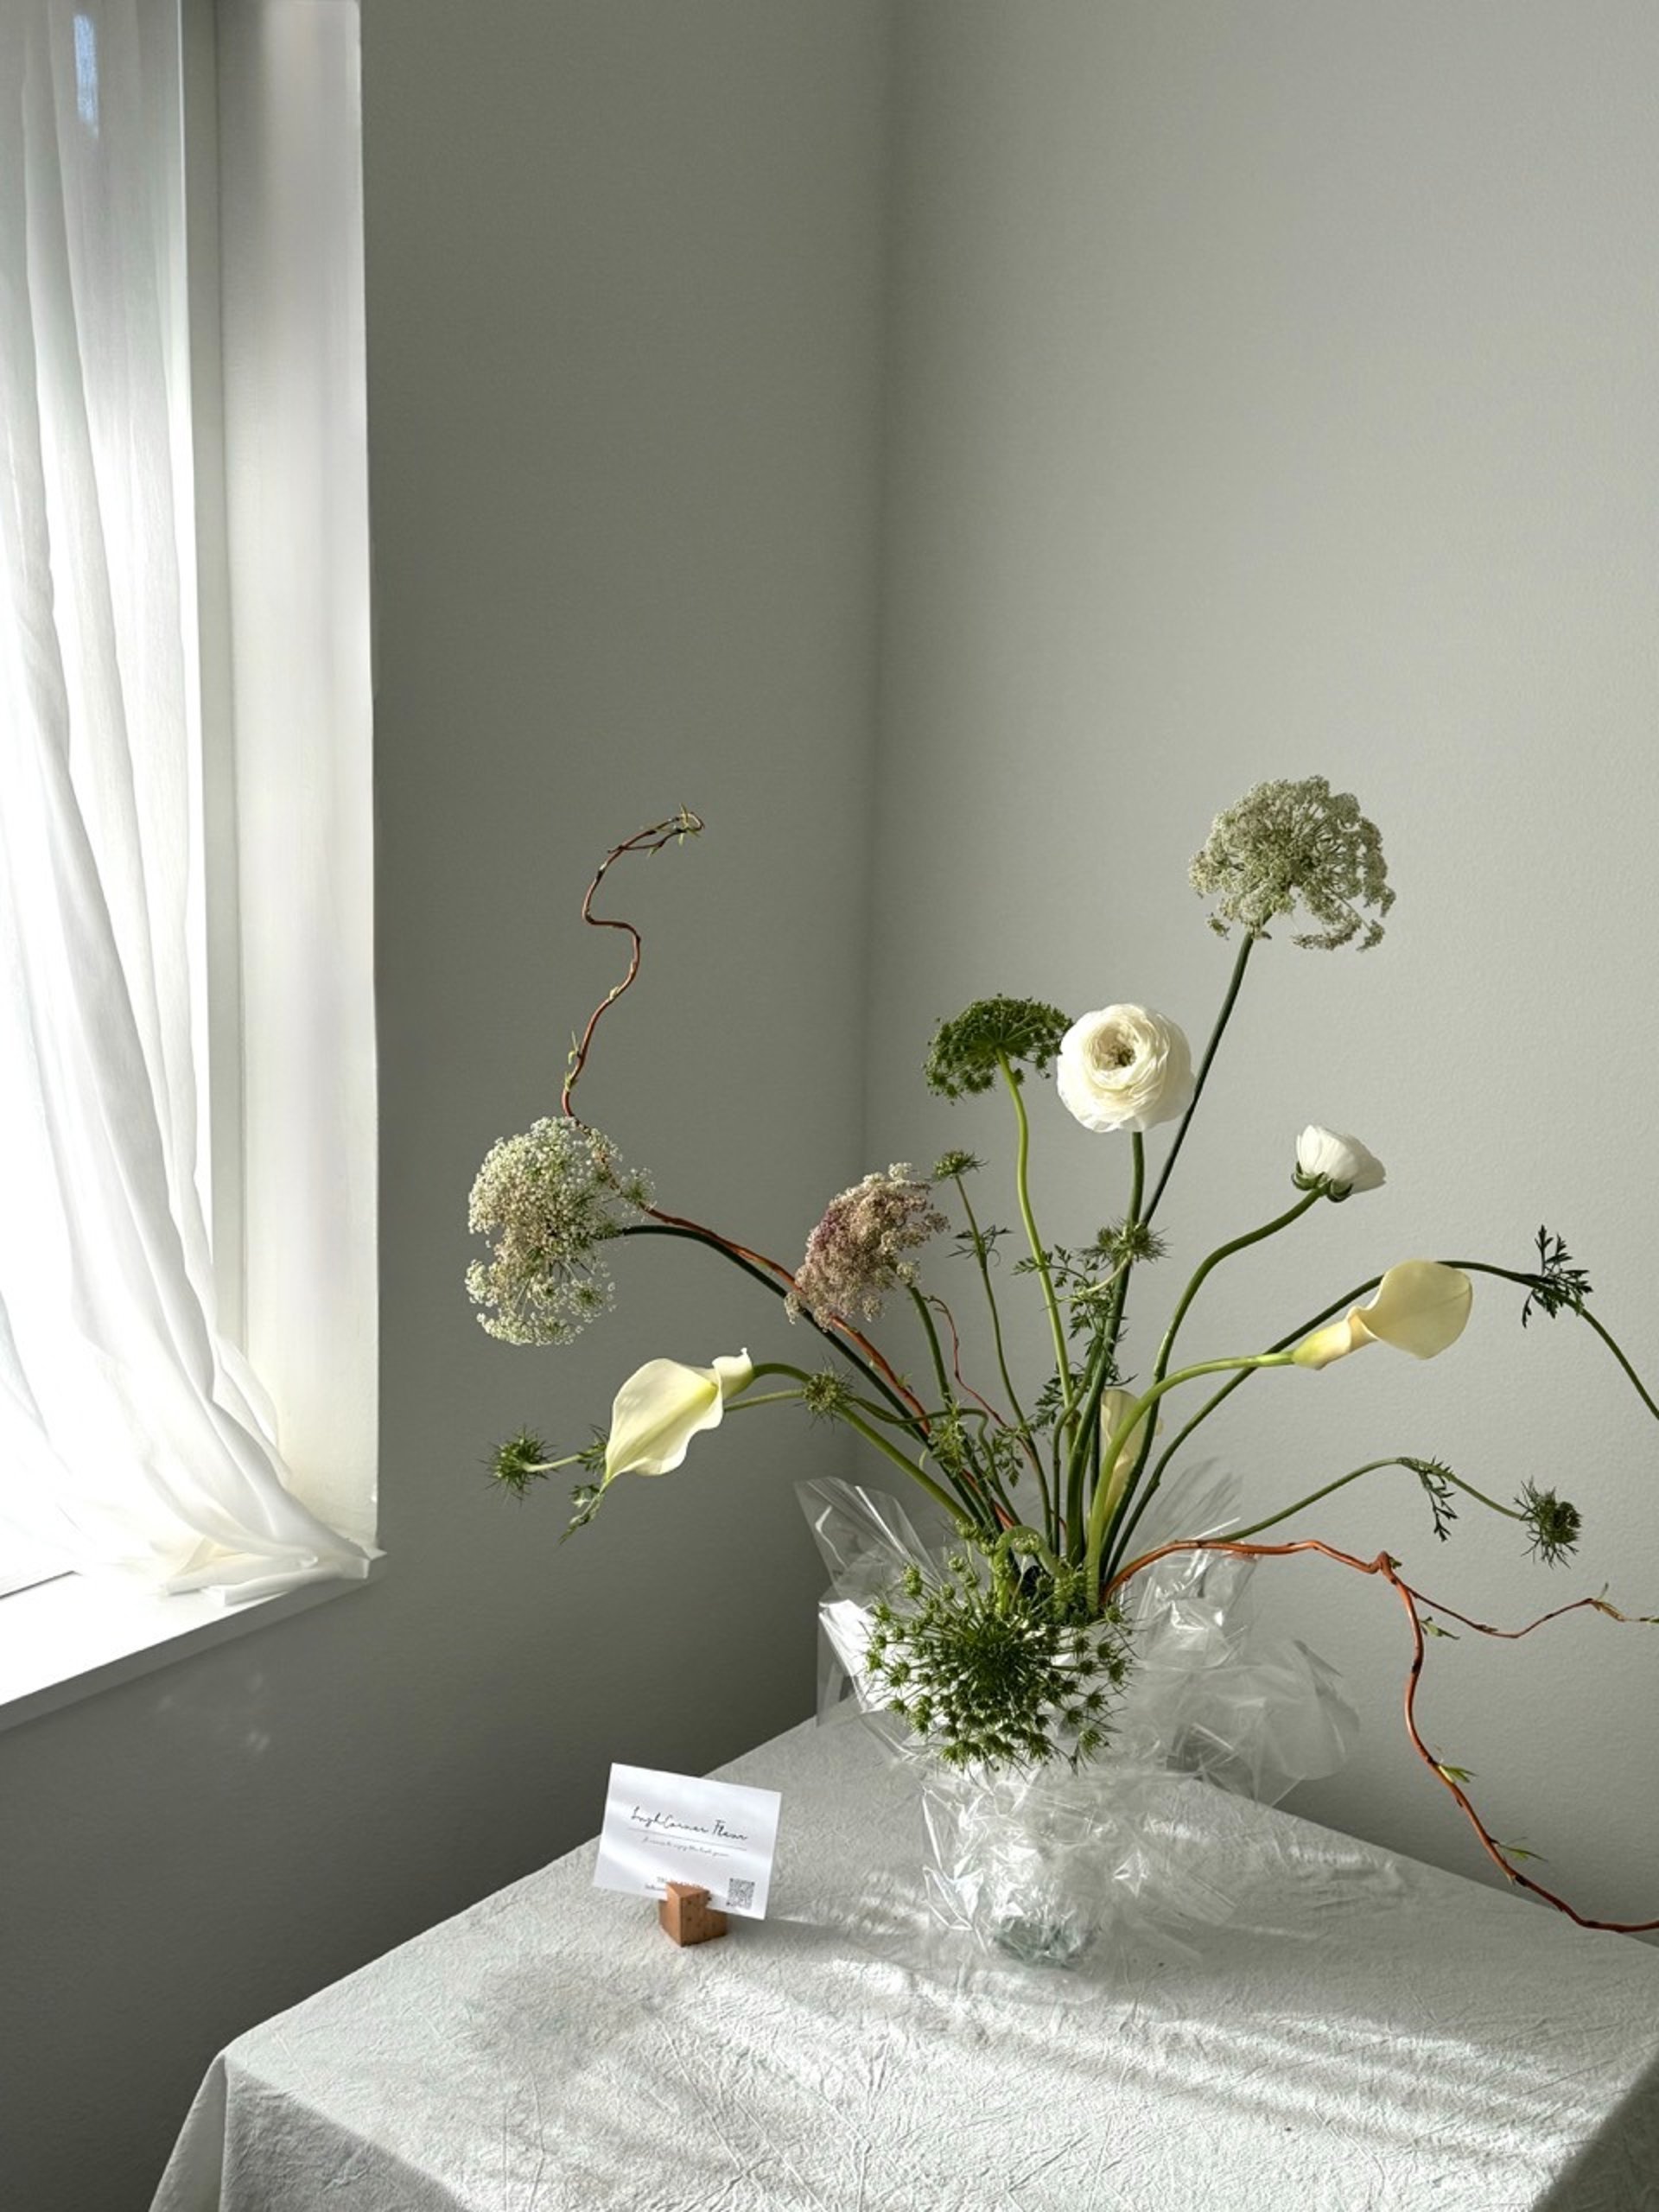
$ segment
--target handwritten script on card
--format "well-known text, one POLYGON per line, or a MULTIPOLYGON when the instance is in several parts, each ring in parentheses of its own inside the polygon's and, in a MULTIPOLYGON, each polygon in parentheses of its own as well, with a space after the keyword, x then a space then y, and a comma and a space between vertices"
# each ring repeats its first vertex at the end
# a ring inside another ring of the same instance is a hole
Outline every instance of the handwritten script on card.
POLYGON ((611 1771, 594 1883, 596 1887, 661 1899, 670 1880, 707 1887, 713 1909, 744 1916, 765 1917, 781 1804, 778 1792, 618 1764, 611 1771))

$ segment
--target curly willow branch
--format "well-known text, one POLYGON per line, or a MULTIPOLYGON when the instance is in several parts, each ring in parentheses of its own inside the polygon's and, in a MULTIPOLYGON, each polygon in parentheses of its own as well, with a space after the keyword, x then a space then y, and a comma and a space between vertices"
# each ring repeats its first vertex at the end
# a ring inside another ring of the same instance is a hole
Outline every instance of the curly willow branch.
MULTIPOLYGON (((1393 1588, 1402 1601, 1411 1627, 1413 1651, 1403 1697, 1406 1727, 1413 1747, 1465 1814, 1485 1853, 1513 1885, 1529 1891, 1584 1929, 1630 1934, 1659 1930, 1659 1918, 1634 1923, 1588 1918, 1516 1866, 1486 1827, 1456 1777, 1427 1748, 1418 1728, 1415 1707, 1427 1650, 1421 1607, 1433 1616, 1443 1613, 1476 1633, 1515 1641, 1552 1621, 1583 1609, 1623 1623, 1632 1618, 1601 1598, 1585 1598, 1560 1606, 1516 1630, 1498 1629, 1440 1605, 1400 1578, 1395 1562, 1385 1551, 1369 1561, 1313 1539, 1269 1545, 1211 1539, 1170 1541, 1141 1555, 1115 1573, 1102 1592, 1104 1604, 1133 1577, 1161 1559, 1181 1553, 1213 1552, 1249 1558, 1280 1557, 1314 1553, 1364 1575, 1380 1577, 1393 1588)), ((1637 1617, 1650 1625, 1650 1617, 1637 1617)))
MULTIPOLYGON (((674 816, 646 827, 608 852, 596 870, 582 899, 581 918, 592 927, 619 931, 629 938, 631 950, 627 971, 595 1007, 579 1041, 573 1044, 561 1096, 561 1113, 576 1122, 572 1102, 601 1018, 636 982, 642 963, 643 943, 639 931, 627 920, 599 916, 594 911, 594 901, 608 871, 622 857, 635 853, 654 854, 704 830, 704 822, 695 811, 682 807, 674 816)), ((795 1277, 782 1263, 691 1220, 649 1206, 640 1210, 652 1220, 720 1248, 749 1266, 769 1274, 787 1292, 796 1288, 795 1277)), ((927 1427, 920 1402, 871 1341, 852 1325, 838 1319, 831 1325, 886 1381, 892 1395, 904 1403, 925 1434, 927 1427)))
POLYGON ((617 930, 626 934, 631 941, 631 957, 626 976, 609 991, 590 1017, 582 1039, 572 1048, 561 1097, 561 1111, 567 1118, 575 1119, 571 1103, 600 1020, 634 982, 641 963, 642 943, 639 933, 630 922, 597 916, 593 911, 593 902, 609 868, 624 855, 641 850, 652 855, 704 829, 703 822, 695 812, 683 808, 675 816, 645 828, 611 850, 599 865, 584 896, 581 911, 582 921, 596 928, 617 930))
POLYGON ((1001 1428, 1011 1431, 1014 1424, 966 1378, 963 1371, 961 1338, 957 1323, 947 1302, 937 1294, 928 1293, 925 1302, 944 1320, 951 1344, 951 1371, 957 1386, 992 1422, 1001 1428))

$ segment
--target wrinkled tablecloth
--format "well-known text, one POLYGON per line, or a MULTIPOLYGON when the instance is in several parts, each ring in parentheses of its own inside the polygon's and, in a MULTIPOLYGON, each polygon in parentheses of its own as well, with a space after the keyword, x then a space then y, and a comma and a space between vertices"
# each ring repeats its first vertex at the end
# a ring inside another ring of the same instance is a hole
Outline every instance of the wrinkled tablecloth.
POLYGON ((1541 1908, 1193 1783, 1169 1785, 1212 1842, 1231 1900, 1230 1917, 1163 1951, 1146 1945, 1083 1976, 931 1955, 924 1936, 914 1789, 861 1726, 804 1725, 721 1770, 784 1795, 772 1917, 694 1949, 673 1948, 647 1904, 592 1890, 589 1844, 238 2039, 214 2062, 186 2122, 153 2212, 1639 2212, 1659 2206, 1659 1952, 1624 1938, 1586 1934, 1541 1908))

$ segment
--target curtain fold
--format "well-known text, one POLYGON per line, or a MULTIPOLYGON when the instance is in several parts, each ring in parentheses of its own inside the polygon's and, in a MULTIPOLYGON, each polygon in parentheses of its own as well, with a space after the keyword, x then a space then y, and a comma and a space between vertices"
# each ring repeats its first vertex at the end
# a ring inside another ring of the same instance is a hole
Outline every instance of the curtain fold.
POLYGON ((195 779, 186 677, 189 640, 175 486, 190 480, 168 396, 179 376, 168 244, 176 221, 164 156, 175 103, 162 11, 141 0, 7 0, 0 13, 0 1520, 84 1569, 124 1568, 164 1587, 219 1587, 231 1601, 329 1575, 361 1576, 368 1554, 310 1512, 295 1493, 262 1392, 218 1325, 208 1236, 197 1179, 201 995, 193 976, 195 779))

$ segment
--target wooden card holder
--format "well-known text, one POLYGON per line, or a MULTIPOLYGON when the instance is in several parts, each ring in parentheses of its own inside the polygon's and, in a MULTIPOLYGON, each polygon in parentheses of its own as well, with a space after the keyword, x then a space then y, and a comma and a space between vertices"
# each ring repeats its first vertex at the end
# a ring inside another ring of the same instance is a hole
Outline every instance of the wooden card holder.
POLYGON ((728 1923, 727 1915, 710 1907, 708 1888, 670 1881, 658 1910, 659 1925, 677 1946, 690 1946, 727 1935, 728 1923))

